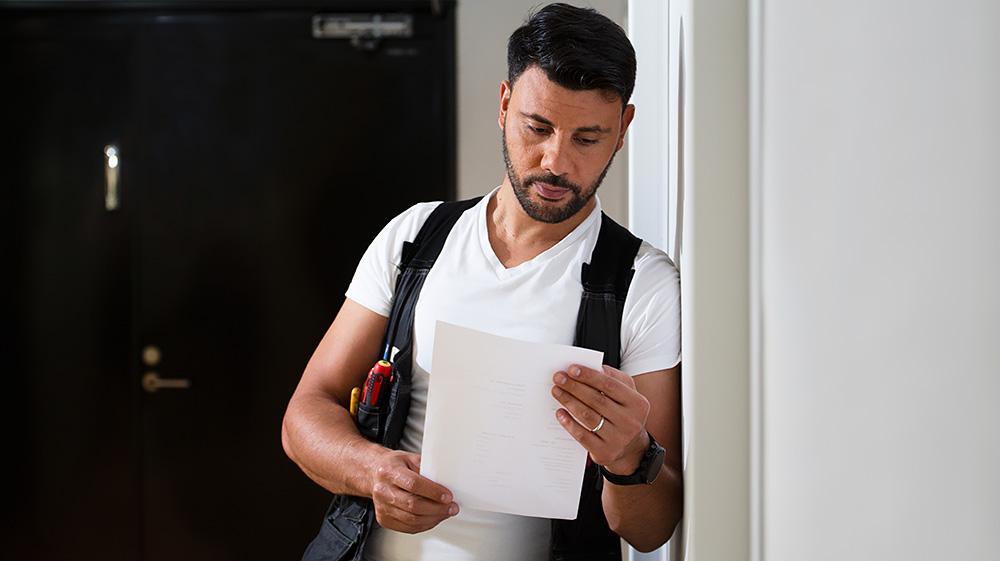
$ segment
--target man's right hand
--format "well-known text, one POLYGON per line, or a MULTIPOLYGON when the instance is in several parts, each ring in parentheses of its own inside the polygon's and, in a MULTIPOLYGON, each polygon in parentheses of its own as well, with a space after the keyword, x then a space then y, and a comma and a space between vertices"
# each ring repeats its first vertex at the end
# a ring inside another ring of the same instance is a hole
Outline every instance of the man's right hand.
POLYGON ((414 534, 431 529, 445 519, 457 514, 459 510, 458 504, 453 502, 453 495, 447 488, 419 475, 420 456, 413 453, 393 450, 387 452, 375 467, 372 480, 371 495, 374 503, 377 521, 383 527, 401 532, 414 534))

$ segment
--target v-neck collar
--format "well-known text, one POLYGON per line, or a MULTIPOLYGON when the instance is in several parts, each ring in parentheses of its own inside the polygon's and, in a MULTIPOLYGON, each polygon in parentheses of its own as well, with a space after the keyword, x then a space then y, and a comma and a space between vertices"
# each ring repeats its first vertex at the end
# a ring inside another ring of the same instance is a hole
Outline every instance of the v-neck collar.
POLYGON ((499 279, 504 280, 534 269, 549 261, 552 257, 573 244, 587 232, 589 228, 595 227, 601 214, 602 207, 598 195, 594 195, 595 205, 586 219, 557 243, 529 260, 510 268, 505 267, 497 256, 490 243, 487 227, 487 213, 490 201, 501 187, 498 186, 482 199, 476 209, 476 227, 482 251, 489 264, 499 279))

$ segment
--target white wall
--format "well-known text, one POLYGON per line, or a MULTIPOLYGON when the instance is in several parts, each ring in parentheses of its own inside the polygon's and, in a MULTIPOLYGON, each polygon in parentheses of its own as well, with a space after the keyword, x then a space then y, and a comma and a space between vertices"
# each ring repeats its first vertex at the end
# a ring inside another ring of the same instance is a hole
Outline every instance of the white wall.
POLYGON ((1000 192, 1000 4, 994 0, 783 1, 761 0, 760 141, 760 238, 762 318, 763 558, 769 561, 1000 559, 1000 192))
MULTIPOLYGON (((670 0, 665 30, 671 50, 683 46, 683 73, 668 69, 668 94, 676 87, 685 99, 675 121, 671 114, 672 97, 662 96, 657 135, 667 134, 668 157, 680 156, 657 181, 661 192, 646 193, 639 177, 632 177, 636 226, 666 235, 656 222, 675 180, 684 190, 681 254, 687 451, 684 557, 689 560, 996 560, 1000 551, 1000 327, 1000 47, 1000 5, 993 0, 913 1, 670 0), (684 41, 675 35, 674 21, 683 19, 684 41), (647 203, 659 209, 650 220, 647 203)), ((634 137, 635 169, 656 169, 634 137)), ((645 50, 663 50, 652 40, 645 50)))
MULTIPOLYGON (((500 82, 506 78, 506 45, 508 36, 524 22, 530 9, 549 3, 538 0, 458 0, 457 8, 458 138, 458 197, 462 199, 485 194, 501 182, 505 173, 501 150, 501 133, 497 123, 500 82)), ((627 166, 624 149, 618 156, 598 192, 605 212, 623 224, 627 224, 627 166)), ((625 27, 627 0, 593 0, 588 2, 570 1, 566 3, 594 8, 625 27)))

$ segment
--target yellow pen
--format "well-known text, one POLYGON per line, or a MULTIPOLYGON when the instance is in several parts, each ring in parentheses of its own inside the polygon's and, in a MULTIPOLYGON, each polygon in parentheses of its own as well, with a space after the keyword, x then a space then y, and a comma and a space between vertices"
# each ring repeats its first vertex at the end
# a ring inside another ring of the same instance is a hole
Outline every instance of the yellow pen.
POLYGON ((358 409, 358 405, 360 400, 360 395, 361 391, 359 387, 352 388, 351 396, 350 407, 349 411, 351 416, 356 418, 358 409))

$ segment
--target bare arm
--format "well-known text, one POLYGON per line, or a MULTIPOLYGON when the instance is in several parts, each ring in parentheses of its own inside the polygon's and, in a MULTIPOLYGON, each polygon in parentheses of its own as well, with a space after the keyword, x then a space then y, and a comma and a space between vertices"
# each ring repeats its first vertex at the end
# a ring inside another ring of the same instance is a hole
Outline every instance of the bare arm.
POLYGON ((565 429, 587 449, 593 460, 615 474, 628 475, 636 470, 649 444, 647 430, 667 451, 664 465, 653 484, 621 486, 605 481, 602 502, 611 529, 640 551, 651 551, 666 542, 672 534, 683 513, 683 492, 680 451, 681 436, 679 367, 642 374, 634 378, 606 365, 603 372, 578 367, 555 374, 553 394, 573 417, 560 410, 558 416, 565 429), (589 429, 598 426, 602 417, 606 419, 600 430, 592 433, 589 429))
MULTIPOLYGON (((651 485, 618 486, 606 481, 602 497, 605 513, 613 529, 636 549, 642 551, 652 551, 667 541, 673 533, 683 514, 683 486, 681 456, 680 366, 672 369, 648 373, 634 377, 637 390, 652 404, 645 427, 666 450, 666 458, 659 475, 651 485)), ((626 458, 618 465, 605 466, 613 473, 625 475, 634 472, 649 443, 643 431, 632 455, 626 458)))
POLYGON ((387 319, 348 299, 313 354, 289 403, 282 425, 282 443, 286 453, 310 478, 331 492, 373 498, 379 523, 385 527, 411 533, 428 529, 457 512, 451 493, 445 488, 419 475, 419 455, 391 450, 369 441, 360 435, 348 410, 351 390, 363 383, 367 372, 378 358, 387 319))
POLYGON ((346 300, 338 315, 314 352, 288 405, 282 428, 282 441, 286 453, 313 480, 331 492, 370 497, 370 470, 363 467, 373 465, 382 448, 360 436, 347 408, 352 388, 363 384, 367 371, 378 357, 380 342, 388 320, 350 300, 346 300))

